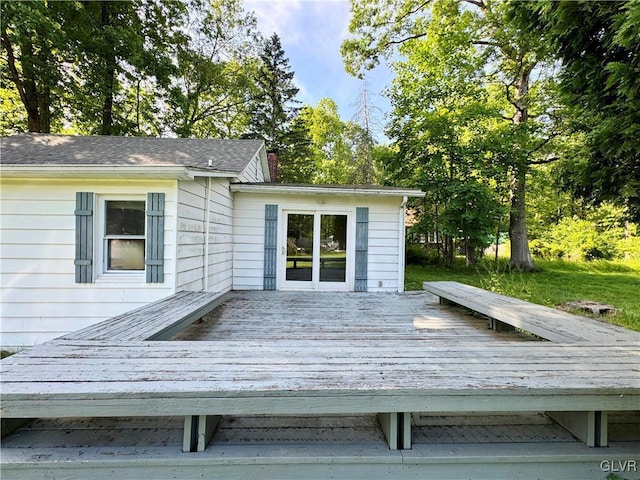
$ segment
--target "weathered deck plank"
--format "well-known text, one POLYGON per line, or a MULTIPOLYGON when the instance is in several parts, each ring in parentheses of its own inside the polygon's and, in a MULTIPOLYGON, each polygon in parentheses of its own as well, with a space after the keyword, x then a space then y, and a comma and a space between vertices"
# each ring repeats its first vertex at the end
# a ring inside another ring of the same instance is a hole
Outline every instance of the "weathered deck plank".
POLYGON ((589 318, 575 315, 563 311, 488 291, 475 287, 452 281, 423 282, 423 290, 438 296, 443 299, 531 333, 547 340, 561 342, 589 342, 610 343, 621 342, 626 343, 633 342, 640 343, 640 333, 589 318))
POLYGON ((574 344, 554 344, 534 342, 481 344, 437 345, 417 341, 400 349, 377 344, 326 342, 312 346, 283 340, 266 344, 234 341, 200 342, 97 342, 91 343, 60 341, 18 356, 2 373, 2 413, 4 417, 79 416, 143 415, 145 411, 164 416, 198 414, 250 413, 254 414, 327 413, 443 410, 443 401, 451 411, 478 410, 572 410, 580 408, 591 410, 635 410, 640 408, 640 355, 636 345, 596 346, 586 349, 574 344))
POLYGON ((205 292, 182 291, 160 300, 106 320, 97 324, 66 335, 61 338, 72 340, 166 340, 206 314, 223 302, 224 294, 205 292))

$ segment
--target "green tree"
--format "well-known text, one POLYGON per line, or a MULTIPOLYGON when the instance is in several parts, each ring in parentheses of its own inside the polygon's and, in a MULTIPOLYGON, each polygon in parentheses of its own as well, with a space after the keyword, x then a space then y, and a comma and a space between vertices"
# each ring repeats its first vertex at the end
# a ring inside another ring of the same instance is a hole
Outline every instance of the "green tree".
POLYGON ((310 136, 313 159, 316 174, 313 183, 326 184, 344 184, 348 183, 353 167, 353 158, 351 149, 345 134, 346 126, 339 116, 338 107, 334 100, 327 98, 322 98, 315 107, 308 106, 303 109, 300 115, 308 128, 310 136))
MULTIPOLYGON (((70 98, 79 116, 79 122, 89 133, 105 135, 137 134, 142 130, 131 122, 141 116, 128 117, 126 108, 128 88, 135 85, 139 94, 142 90, 162 90, 167 85, 173 70, 170 52, 181 37, 172 35, 185 15, 184 7, 179 2, 156 2, 152 0, 134 0, 126 2, 117 1, 83 2, 65 15, 65 27, 70 48, 75 57, 73 68, 74 75, 78 80, 70 98)), ((145 104, 140 102, 138 108, 145 104)))
POLYGON ((572 156, 565 169, 566 184, 582 197, 596 203, 608 200, 614 200, 626 206, 635 220, 640 220, 640 79, 640 1, 581 1, 513 2, 511 14, 521 27, 544 39, 562 63, 560 74, 563 101, 571 108, 573 126, 586 134, 586 155, 572 156))
MULTIPOLYGON (((26 113, 27 124, 26 129, 31 132, 48 132, 62 109, 54 108, 64 93, 62 67, 67 49, 62 48, 67 42, 66 33, 62 26, 63 20, 70 7, 67 2, 4 2, 2 6, 1 39, 4 58, 2 64, 2 77, 3 83, 8 80, 12 83, 26 113)), ((9 99, 12 95, 8 93, 3 98, 9 99)))
MULTIPOLYGON (((437 0, 430 2, 411 0, 380 0, 376 2, 352 0, 353 17, 349 28, 356 36, 343 42, 342 51, 347 70, 355 74, 375 66, 383 56, 389 57, 398 51, 408 57, 406 77, 412 77, 413 83, 400 78, 398 89, 418 102, 406 101, 396 107, 394 115, 400 120, 419 114, 423 120, 403 130, 401 154, 412 153, 407 161, 414 165, 429 156, 438 155, 454 164, 466 162, 466 155, 472 147, 460 149, 466 140, 456 131, 438 141, 433 133, 439 129, 444 133, 450 128, 447 123, 451 116, 447 113, 442 117, 437 103, 444 105, 451 101, 459 103, 471 97, 472 103, 461 106, 466 115, 484 117, 477 95, 486 95, 492 105, 499 109, 501 124, 492 125, 494 148, 485 143, 482 155, 486 161, 501 167, 509 188, 510 210, 511 266, 520 269, 535 269, 529 249, 526 222, 526 187, 527 175, 533 165, 550 161, 549 152, 553 138, 557 136, 555 118, 546 107, 549 82, 544 70, 547 51, 538 38, 510 23, 504 2, 466 0, 437 0), (424 141, 412 145, 414 139, 426 139, 439 143, 446 142, 448 147, 436 146, 433 152, 424 149, 424 141), (419 126, 430 125, 428 132, 423 134, 419 126), (436 92, 429 84, 436 79, 436 92), (464 95, 462 99, 456 98, 460 90, 464 95), (475 86, 481 86, 485 93, 481 93, 475 86)), ((494 123, 495 117, 491 112, 489 121, 494 123)))
POLYGON ((290 143, 289 135, 291 123, 300 111, 296 97, 299 91, 293 81, 295 75, 283 50, 279 36, 275 33, 266 40, 259 55, 260 63, 255 76, 256 90, 251 102, 251 117, 247 136, 254 138, 264 138, 268 150, 281 154, 285 152, 290 143))
POLYGON ((181 137, 236 137, 245 132, 249 121, 249 110, 246 106, 254 87, 252 77, 257 67, 255 45, 261 41, 254 14, 244 12, 240 0, 225 1, 219 0, 208 2, 196 0, 189 4, 189 19, 186 32, 187 40, 179 45, 177 56, 177 72, 169 89, 164 120, 169 130, 181 137))
POLYGON ((2 42, 5 60, 2 64, 2 77, 11 81, 24 106, 27 116, 27 130, 37 132, 49 132, 75 125, 80 132, 106 134, 134 134, 140 131, 131 121, 141 118, 140 109, 146 103, 137 98, 138 115, 127 118, 126 100, 129 87, 136 86, 136 93, 142 93, 142 86, 148 91, 166 83, 172 71, 170 48, 181 37, 175 34, 185 11, 181 2, 156 2, 152 0, 135 0, 128 2, 109 1, 99 2, 51 2, 29 1, 3 2, 2 7, 2 42))

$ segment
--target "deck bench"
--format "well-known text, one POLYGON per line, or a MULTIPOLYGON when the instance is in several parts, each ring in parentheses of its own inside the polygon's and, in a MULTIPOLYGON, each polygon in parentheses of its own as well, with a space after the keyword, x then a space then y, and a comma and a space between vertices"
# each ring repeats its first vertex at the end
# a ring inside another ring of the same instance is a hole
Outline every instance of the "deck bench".
POLYGON ((452 304, 461 306, 488 317, 490 328, 498 330, 503 329, 507 326, 517 328, 552 342, 574 343, 578 342, 619 343, 640 342, 640 333, 590 318, 575 315, 553 308, 547 307, 485 290, 472 286, 453 281, 423 282, 423 290, 438 296, 441 304, 452 304))
POLYGON ((62 339, 69 340, 113 340, 132 341, 167 340, 192 323, 198 320, 222 303, 226 294, 206 292, 182 291, 154 302, 80 330, 63 336, 62 339))

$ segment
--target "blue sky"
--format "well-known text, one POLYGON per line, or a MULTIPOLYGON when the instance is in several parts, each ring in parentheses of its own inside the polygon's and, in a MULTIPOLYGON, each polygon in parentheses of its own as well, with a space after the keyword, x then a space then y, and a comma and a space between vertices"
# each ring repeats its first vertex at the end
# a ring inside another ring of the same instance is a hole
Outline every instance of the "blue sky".
MULTIPOLYGON (((297 97, 305 104, 315 106, 320 99, 326 97, 332 98, 339 106, 342 121, 355 120, 356 104, 363 85, 362 80, 352 77, 345 72, 340 51, 342 40, 348 36, 348 26, 350 18, 349 4, 348 0, 245 0, 244 4, 246 11, 254 11, 258 20, 258 27, 266 38, 275 32, 279 35, 286 55, 295 74, 295 82, 300 91, 297 97)), ((367 89, 371 95, 370 100, 373 105, 383 111, 374 111, 372 116, 377 117, 380 131, 384 122, 383 113, 389 110, 389 101, 380 94, 390 82, 393 74, 385 67, 378 67, 367 75, 367 89)), ((379 140, 385 140, 378 134, 379 140)))

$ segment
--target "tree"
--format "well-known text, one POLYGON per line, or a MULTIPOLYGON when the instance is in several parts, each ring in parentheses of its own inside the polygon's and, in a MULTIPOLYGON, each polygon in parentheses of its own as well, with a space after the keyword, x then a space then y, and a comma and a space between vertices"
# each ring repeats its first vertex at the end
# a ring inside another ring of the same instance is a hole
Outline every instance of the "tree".
POLYGON ((307 106, 301 111, 301 116, 308 128, 311 140, 312 152, 316 173, 313 183, 326 184, 346 184, 349 178, 352 160, 350 147, 345 136, 345 125, 339 117, 337 104, 332 99, 322 98, 315 107, 307 106))
POLYGON ((1 40, 5 58, 2 64, 3 80, 9 79, 14 85, 26 113, 28 131, 47 133, 51 130, 52 118, 58 110, 52 107, 63 94, 62 77, 62 68, 65 50, 58 48, 66 43, 66 34, 61 25, 63 17, 69 6, 66 2, 5 2, 2 6, 1 40))
POLYGON ((359 160, 358 174, 359 180, 357 183, 370 184, 375 183, 377 177, 373 158, 373 149, 376 143, 374 137, 374 128, 378 123, 375 117, 376 113, 381 113, 381 110, 372 103, 371 98, 371 94, 368 89, 366 78, 365 78, 358 96, 357 100, 353 105, 356 109, 354 120, 360 128, 354 128, 354 138, 357 150, 357 156, 359 160))
POLYGON ((186 11, 184 5, 178 2, 156 2, 152 0, 136 0, 127 2, 114 1, 92 2, 83 2, 67 16, 68 36, 74 56, 73 71, 78 83, 73 89, 72 104, 78 114, 78 121, 88 133, 106 135, 141 134, 143 129, 132 122, 141 118, 140 108, 148 104, 143 101, 146 92, 163 93, 174 70, 171 53, 184 38, 176 32, 183 21, 186 11), (128 104, 133 92, 136 96, 137 115, 129 116, 128 104))
POLYGON ((562 64, 560 75, 563 100, 569 107, 574 127, 586 135, 586 155, 571 157, 565 168, 565 182, 575 193, 593 203, 614 200, 627 206, 634 220, 640 220, 640 74, 640 2, 634 1, 598 2, 582 1, 560 1, 518 2, 513 4, 511 14, 519 26, 545 39, 562 64))
POLYGON ((254 88, 253 75, 257 68, 255 45, 262 41, 257 29, 255 15, 244 12, 240 0, 225 1, 217 0, 210 2, 195 0, 189 4, 189 17, 185 33, 187 40, 179 45, 177 56, 177 73, 173 79, 168 95, 168 108, 163 118, 169 129, 181 137, 237 137, 246 131, 249 120, 249 111, 247 104, 254 88))
POLYGON ((251 102, 251 116, 248 133, 249 137, 264 139, 268 150, 281 154, 285 152, 289 144, 288 138, 291 123, 299 111, 297 96, 299 90, 293 82, 294 74, 285 55, 279 36, 275 33, 265 41, 259 56, 260 63, 254 79, 256 86, 256 91, 251 102))
MULTIPOLYGON (((494 102, 502 108, 503 125, 495 130, 503 145, 493 153, 487 151, 488 161, 501 163, 508 178, 510 197, 510 209, 511 267, 526 270, 535 268, 529 249, 526 225, 526 179, 532 165, 550 161, 548 153, 552 139, 557 135, 555 117, 545 107, 545 84, 548 78, 544 73, 545 61, 548 57, 544 44, 536 37, 510 23, 505 3, 481 0, 435 0, 431 2, 412 0, 380 0, 373 2, 362 0, 352 0, 352 18, 349 30, 357 36, 343 42, 342 51, 347 70, 356 75, 378 63, 381 57, 389 57, 397 51, 406 56, 421 49, 425 62, 410 64, 418 84, 405 86, 406 90, 425 88, 427 99, 430 93, 427 81, 421 81, 423 75, 432 78, 450 77, 449 81, 469 86, 471 80, 500 98, 494 102)), ((410 116, 416 111, 397 109, 396 117, 410 116)), ((415 130, 414 135, 419 138, 420 132, 415 130)))
POLYGON ((156 2, 152 0, 137 0, 128 2, 111 1, 97 2, 5 2, 2 7, 2 45, 7 59, 3 64, 3 77, 11 80, 24 106, 27 116, 27 130, 38 132, 50 132, 54 123, 59 122, 55 130, 62 128, 63 115, 65 124, 76 124, 79 130, 90 133, 113 134, 136 133, 136 129, 125 116, 123 107, 127 88, 136 84, 139 93, 143 78, 151 87, 165 84, 173 69, 168 47, 177 41, 173 34, 183 16, 184 8, 180 2, 156 2))

